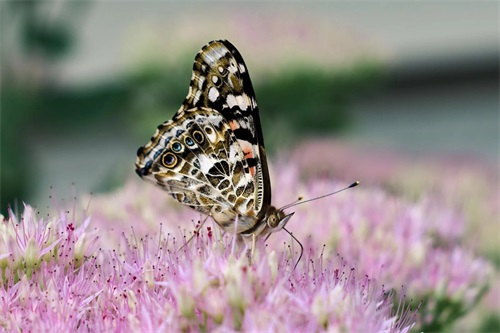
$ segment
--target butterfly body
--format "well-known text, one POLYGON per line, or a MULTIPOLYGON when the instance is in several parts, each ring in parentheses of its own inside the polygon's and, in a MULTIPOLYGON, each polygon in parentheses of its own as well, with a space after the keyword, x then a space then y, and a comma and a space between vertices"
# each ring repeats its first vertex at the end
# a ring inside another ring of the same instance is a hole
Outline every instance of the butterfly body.
POLYGON ((240 54, 232 44, 225 40, 209 42, 196 56, 188 94, 181 107, 172 119, 160 125, 149 143, 139 149, 137 154, 136 171, 140 177, 157 185, 172 195, 178 201, 206 215, 211 216, 222 229, 236 233, 242 236, 254 236, 264 235, 282 228, 291 216, 271 205, 271 190, 266 155, 256 100, 246 66, 240 54))

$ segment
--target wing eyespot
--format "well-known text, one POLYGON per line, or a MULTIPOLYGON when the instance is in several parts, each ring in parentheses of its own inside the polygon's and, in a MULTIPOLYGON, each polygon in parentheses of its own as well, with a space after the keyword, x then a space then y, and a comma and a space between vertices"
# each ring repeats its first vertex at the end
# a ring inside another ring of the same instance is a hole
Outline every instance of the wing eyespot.
POLYGON ((183 147, 181 143, 177 141, 174 141, 171 146, 172 151, 177 152, 175 153, 181 152, 181 151, 183 147))
POLYGON ((174 153, 168 152, 167 153, 163 155, 162 160, 163 167, 164 166, 168 168, 173 168, 176 164, 177 166, 178 158, 173 154, 174 153))
POLYGON ((200 144, 204 142, 205 138, 202 132, 198 130, 197 130, 193 132, 193 137, 196 142, 196 143, 200 144))
POLYGON ((208 134, 206 135, 211 135, 213 133, 213 129, 209 126, 205 126, 204 131, 208 134))
POLYGON ((193 147, 195 143, 194 142, 192 138, 188 136, 184 139, 184 143, 189 147, 193 147))

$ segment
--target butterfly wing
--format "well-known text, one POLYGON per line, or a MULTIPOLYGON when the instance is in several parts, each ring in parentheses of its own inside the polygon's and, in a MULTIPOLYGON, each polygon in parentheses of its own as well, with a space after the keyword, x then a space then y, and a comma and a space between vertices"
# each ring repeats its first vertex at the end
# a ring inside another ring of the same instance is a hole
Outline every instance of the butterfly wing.
POLYGON ((271 202, 271 189, 266 154, 256 99, 246 64, 237 49, 229 42, 225 40, 211 42, 202 48, 195 58, 189 92, 182 106, 174 118, 181 117, 188 109, 205 107, 219 111, 228 123, 243 152, 255 185, 253 194, 254 200, 254 211, 258 213, 264 211, 271 202))
POLYGON ((219 112, 212 109, 202 108, 185 110, 182 115, 159 126, 156 133, 148 144, 138 149, 138 158, 136 164, 136 172, 144 179, 154 183, 168 192, 178 201, 204 214, 212 216, 223 229, 232 230, 236 215, 245 216, 238 224, 236 232, 241 232, 250 228, 255 224, 256 216, 253 210, 255 187, 243 152, 229 124, 219 112))
POLYGON ((271 201, 271 191, 266 156, 255 95, 246 66, 239 52, 228 41, 215 41, 206 45, 197 55, 195 59, 189 92, 182 106, 171 120, 160 125, 149 143, 139 149, 137 154, 136 171, 141 177, 152 182, 166 190, 177 200, 200 212, 211 216, 224 230, 233 230, 235 217, 240 216, 236 231, 240 233, 254 229, 261 224, 265 212, 271 201))

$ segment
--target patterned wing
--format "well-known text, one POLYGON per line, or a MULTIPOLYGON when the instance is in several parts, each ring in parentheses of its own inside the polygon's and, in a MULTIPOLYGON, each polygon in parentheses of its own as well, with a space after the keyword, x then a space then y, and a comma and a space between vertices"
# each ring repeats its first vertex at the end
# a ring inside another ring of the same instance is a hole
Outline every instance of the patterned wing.
POLYGON ((211 42, 201 49, 195 59, 189 92, 182 106, 174 118, 182 117, 187 110, 204 107, 219 111, 228 123, 242 150, 255 185, 254 199, 254 209, 256 213, 262 212, 271 202, 271 190, 265 148, 256 100, 249 74, 247 68, 241 55, 231 43, 225 40, 211 42))
POLYGON ((168 192, 177 200, 204 214, 212 216, 223 229, 232 231, 234 227, 232 224, 237 214, 245 218, 240 219, 237 228, 237 232, 242 232, 254 226, 256 217, 253 207, 255 190, 254 183, 242 150, 227 120, 217 111, 205 108, 187 110, 173 120, 168 121, 160 125, 149 143, 143 147, 139 148, 136 166, 136 171, 141 177, 158 185, 168 192))

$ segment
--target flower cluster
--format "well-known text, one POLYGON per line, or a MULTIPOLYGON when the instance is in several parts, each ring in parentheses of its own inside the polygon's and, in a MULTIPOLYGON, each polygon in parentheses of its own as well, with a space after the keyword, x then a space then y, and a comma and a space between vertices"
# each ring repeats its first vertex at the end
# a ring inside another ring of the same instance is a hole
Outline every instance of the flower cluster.
MULTIPOLYGON (((460 237, 462 241, 482 239, 474 244, 480 252, 498 261, 499 247, 495 222, 500 219, 500 192, 498 188, 499 175, 497 166, 485 161, 470 158, 470 156, 443 156, 427 158, 386 151, 375 150, 325 139, 326 140, 313 140, 304 142, 287 156, 287 162, 296 166, 299 176, 307 179, 320 177, 346 181, 359 180, 365 186, 374 186, 409 200, 417 202, 427 200, 437 207, 434 211, 442 210, 459 216, 466 221, 462 223, 446 224, 452 228, 441 229, 446 234, 443 239, 460 237)), ((442 224, 432 224, 432 228, 442 228, 442 224)))
MULTIPOLYGON (((403 284, 410 298, 422 300, 420 328, 425 331, 437 331, 452 324, 455 320, 472 309, 486 292, 493 277, 493 268, 487 261, 474 255, 461 241, 466 229, 465 220, 460 213, 425 196, 414 202, 391 195, 381 189, 370 187, 342 193, 329 200, 323 199, 295 208, 294 220, 289 223, 288 228, 300 239, 309 234, 315 244, 325 244, 350 262, 355 263, 358 270, 376 278, 388 288, 396 288, 403 284)), ((284 203, 293 201, 292 193, 298 193, 306 198, 314 198, 348 185, 325 179, 310 179, 306 183, 290 182, 290 179, 301 179, 298 170, 281 165, 280 172, 275 178, 277 185, 287 188, 287 192, 282 194, 284 203)))
MULTIPOLYGON (((292 208, 296 213, 287 226, 300 241, 308 240, 316 250, 325 244, 328 252, 339 253, 360 272, 376 279, 388 289, 398 290, 403 285, 409 299, 422 301, 419 325, 421 330, 439 330, 452 324, 458 318, 472 309, 481 298, 489 286, 493 272, 491 265, 485 260, 475 255, 462 241, 466 232, 466 220, 460 212, 429 195, 421 195, 419 199, 410 201, 404 197, 392 195, 383 189, 372 185, 358 188, 335 196, 292 208)), ((155 188, 132 180, 122 189, 115 194, 93 200, 93 215, 97 225, 126 233, 129 226, 129 217, 142 222, 133 226, 137 236, 152 232, 151 228, 160 223, 173 234, 182 236, 184 232, 193 230, 203 217, 177 204, 155 188)), ((292 202, 300 195, 307 199, 317 197, 348 185, 334 181, 329 178, 316 179, 312 177, 302 183, 299 168, 292 167, 290 163, 278 163, 279 173, 272 172, 275 205, 279 206, 292 202)), ((268 249, 280 249, 284 241, 296 250, 297 246, 285 232, 272 236, 268 241, 268 249)))
POLYGON ((113 250, 98 249, 103 237, 98 238, 89 231, 88 220, 81 224, 64 213, 49 220, 39 219, 31 207, 27 206, 20 221, 12 214, 2 222, 2 227, 15 230, 6 234, 9 252, 1 252, 2 257, 15 257, 2 266, 2 287, 0 291, 0 326, 6 331, 111 331, 205 331, 209 330, 274 331, 318 331, 323 330, 361 332, 408 332, 414 324, 416 314, 408 308, 394 312, 392 299, 382 287, 368 277, 359 274, 339 258, 330 258, 317 250, 313 243, 307 244, 302 263, 293 272, 288 249, 268 250, 263 242, 259 242, 253 258, 238 254, 232 247, 232 236, 215 237, 209 227, 186 245, 171 235, 160 232, 160 236, 122 237, 119 247, 113 250), (81 242, 90 245, 82 252, 81 242))
POLYGON ((26 206, 20 221, 15 214, 11 213, 8 219, 0 215, 2 222, 0 222, 0 268, 2 272, 2 279, 0 279, 0 287, 17 282, 25 277, 30 279, 35 271, 39 271, 40 267, 56 263, 66 269, 78 268, 83 262, 85 258, 92 250, 97 237, 95 232, 85 232, 90 221, 89 217, 77 227, 74 223, 75 216, 70 217, 68 211, 57 214, 57 218, 50 217, 44 218, 30 206, 26 206))
MULTIPOLYGON (((478 321, 490 321, 490 315, 498 322, 498 293, 499 287, 498 280, 499 272, 483 259, 473 254, 473 249, 497 263, 499 258, 498 231, 498 222, 500 218, 500 193, 498 189, 498 168, 486 160, 473 159, 468 156, 417 157, 394 152, 380 151, 328 140, 312 140, 301 145, 288 156, 287 163, 296 166, 296 177, 305 179, 313 196, 330 191, 333 184, 314 189, 312 183, 318 185, 317 179, 360 180, 364 187, 379 189, 365 196, 358 190, 344 199, 354 199, 358 208, 356 212, 364 222, 353 223, 343 220, 333 226, 339 230, 334 237, 330 235, 330 243, 347 256, 358 257, 365 261, 371 256, 384 265, 383 274, 395 281, 405 281, 410 290, 416 288, 419 296, 429 304, 428 310, 422 309, 429 323, 424 328, 436 331, 471 309, 485 291, 488 285, 492 286, 484 302, 467 316, 468 326, 460 326, 465 330, 478 330, 478 321), (356 248, 361 242, 366 246, 362 256, 356 248), (393 265, 388 265, 386 257, 393 257, 397 248, 397 259, 388 259, 393 265), (359 239, 351 244, 353 235, 359 239), (432 318, 443 318, 433 323, 432 318)), ((340 216, 339 210, 345 209, 345 205, 337 202, 344 200, 343 196, 337 196, 332 203, 338 203, 331 213, 335 220, 346 219, 345 214, 352 214, 350 209, 340 216)), ((494 326, 481 326, 481 330, 492 330, 494 326)), ((316 207, 325 203, 317 202, 316 207)))

